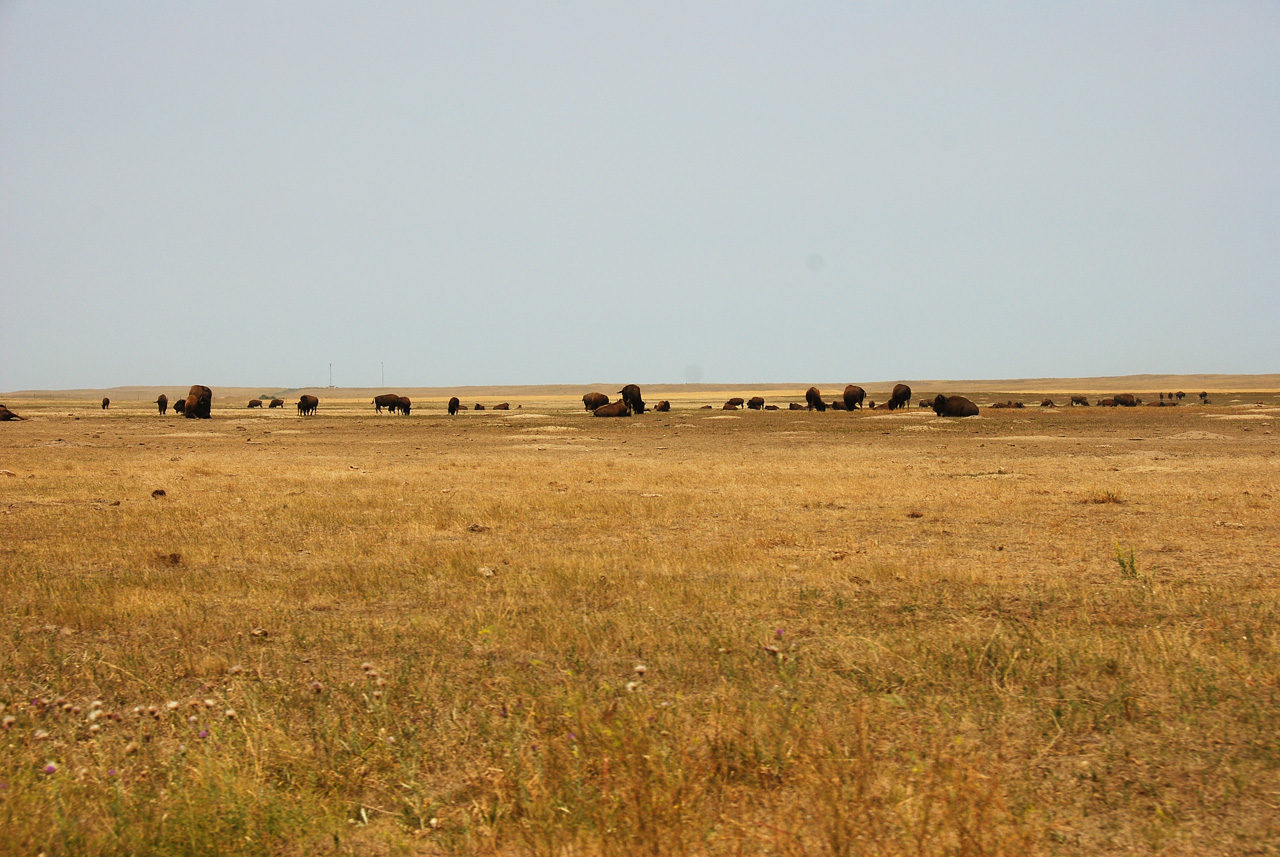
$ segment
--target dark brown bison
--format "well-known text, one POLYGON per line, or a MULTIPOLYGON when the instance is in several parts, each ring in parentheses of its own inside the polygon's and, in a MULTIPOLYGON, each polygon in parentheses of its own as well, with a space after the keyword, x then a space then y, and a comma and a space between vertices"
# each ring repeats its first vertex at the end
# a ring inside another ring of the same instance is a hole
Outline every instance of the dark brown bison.
POLYGON ((503 410, 505 411, 510 409, 509 402, 503 402, 494 406, 492 410, 503 410))
POLYGON ((480 403, 475 403, 473 410, 477 411, 481 411, 485 410, 485 406, 480 403))
POLYGON ((13 412, 4 405, 0 405, 0 421, 9 421, 16 420, 21 421, 26 419, 13 412))
POLYGON ((251 409, 256 408, 262 408, 262 401, 259 399, 250 399, 247 404, 247 408, 251 409))
POLYGON ((585 411, 593 411, 597 408, 609 403, 608 395, 598 392, 590 392, 582 396, 585 411))
POLYGON ((798 404, 800 403, 791 402, 789 405, 789 409, 794 411, 799 410, 804 410, 807 408, 803 405, 798 404))
POLYGON ((186 402, 186 398, 177 398, 173 404, 173 408, 176 414, 184 414, 186 402))
POLYGON ((776 405, 765 405, 763 410, 772 411, 776 411, 780 408, 776 405))
POLYGON ((962 396, 946 396, 938 393, 933 402, 932 408, 938 416, 963 417, 979 415, 979 408, 972 401, 962 396))
POLYGON ((833 399, 830 405, 831 409, 839 411, 847 411, 848 409, 843 399, 833 399))
POLYGON ((387 408, 391 413, 395 413, 398 406, 399 398, 398 394, 382 394, 375 397, 372 403, 375 405, 376 414, 381 412, 383 408, 387 408))
POLYGON ((741 407, 745 404, 745 400, 741 397, 734 397, 729 399, 726 403, 728 405, 732 405, 734 409, 741 407))
POLYGON ((274 408, 283 408, 285 401, 280 398, 273 398, 269 404, 269 409, 274 408))
POLYGON ((168 397, 164 394, 160 394, 155 403, 158 407, 159 415, 166 415, 168 408, 168 397))
POLYGON ((1207 391, 1203 391, 1198 394, 1198 397, 1202 400, 1202 404, 1208 404, 1208 395, 1207 391))
POLYGON ((315 414, 318 407, 319 400, 316 396, 304 394, 300 398, 297 404, 298 413, 302 416, 307 416, 315 414))
POLYGON ((862 407, 865 397, 865 390, 859 386, 848 384, 843 393, 843 400, 847 410, 851 411, 862 407))
POLYGON ((101 406, 102 410, 108 410, 110 403, 110 398, 104 397, 101 402, 101 406))
POLYGON ((865 409, 876 410, 877 408, 877 403, 873 400, 869 400, 865 405, 865 409))
POLYGON ((641 390, 636 384, 629 384, 619 391, 624 401, 634 414, 644 414, 646 406, 641 396, 641 390))
POLYGON ((1106 397, 1098 400, 1097 405, 1105 407, 1116 407, 1117 403, 1114 398, 1106 397))
POLYGON ((707 404, 709 405, 704 405, 699 408, 699 409, 708 410, 713 409, 711 405, 707 404))
POLYGON ((747 408, 753 410, 762 410, 765 405, 765 400, 759 396, 753 396, 746 403, 747 408))
POLYGON ((670 402, 667 400, 662 400, 654 406, 653 410, 657 412, 669 412, 671 408, 670 402))
POLYGON ((410 398, 402 396, 398 396, 397 399, 396 407, 401 414, 408 415, 411 413, 412 404, 410 398))
POLYGON ((185 418, 195 418, 208 419, 211 415, 211 409, 212 391, 208 387, 201 385, 193 385, 189 391, 183 412, 185 418))
POLYGON ((447 408, 450 416, 456 415, 460 408, 460 400, 456 397, 450 397, 447 408))
POLYGON ((1136 398, 1133 394, 1129 394, 1115 394, 1113 398, 1117 406, 1134 407, 1142 401, 1136 398))
POLYGON ((805 394, 805 397, 808 409, 812 410, 816 409, 820 412, 825 412, 827 405, 822 399, 820 391, 815 387, 809 387, 805 394))
POLYGON ((1040 402, 1040 407, 1056 407, 1056 403, 1050 398, 1045 398, 1040 402))
POLYGON ((912 393, 911 388, 905 384, 896 384, 892 391, 891 397, 887 404, 889 410, 894 410, 906 407, 911 399, 912 393))
POLYGON ((927 399, 921 399, 918 403, 918 407, 922 409, 932 407, 932 401, 927 399))
POLYGON ((726 401, 722 407, 723 410, 731 411, 735 411, 739 408, 731 401, 726 401))
POLYGON ((1091 405, 1087 397, 1083 395, 1072 395, 1070 398, 1070 406, 1080 405, 1087 407, 1091 405))
POLYGON ((593 416, 598 417, 622 417, 629 416, 633 411, 625 399, 619 399, 618 401, 596 408, 593 412, 593 416))
POLYGON ((1179 402, 1185 397, 1185 393, 1182 391, 1178 391, 1174 394, 1179 402))

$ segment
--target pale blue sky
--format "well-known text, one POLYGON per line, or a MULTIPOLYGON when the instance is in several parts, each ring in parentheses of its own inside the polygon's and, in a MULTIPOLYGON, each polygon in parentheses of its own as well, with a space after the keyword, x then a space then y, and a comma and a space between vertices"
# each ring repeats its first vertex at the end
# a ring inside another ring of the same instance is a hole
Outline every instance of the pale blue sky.
POLYGON ((122 2, 0 2, 0 390, 145 384, 300 385, 349 385, 387 386, 538 383, 818 381, 1280 371, 1280 3, 516 3, 122 2))

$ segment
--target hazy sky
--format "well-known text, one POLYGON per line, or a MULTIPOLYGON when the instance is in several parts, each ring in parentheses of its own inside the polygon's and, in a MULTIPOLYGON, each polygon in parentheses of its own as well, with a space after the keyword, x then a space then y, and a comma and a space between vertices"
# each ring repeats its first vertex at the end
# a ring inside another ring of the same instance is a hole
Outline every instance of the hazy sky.
POLYGON ((557 2, 38 2, 0 2, 0 390, 141 384, 318 385, 355 385, 388 386, 516 383, 814 381, 1280 371, 1280 3, 1265 3, 557 2))

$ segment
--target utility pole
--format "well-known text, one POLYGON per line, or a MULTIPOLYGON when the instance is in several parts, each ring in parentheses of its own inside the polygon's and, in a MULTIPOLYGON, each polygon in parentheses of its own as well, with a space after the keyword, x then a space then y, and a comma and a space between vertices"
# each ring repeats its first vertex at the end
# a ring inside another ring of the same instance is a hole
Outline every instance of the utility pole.
POLYGON ((330 361, 329 366, 329 388, 332 389, 333 387, 332 366, 332 363, 330 361))

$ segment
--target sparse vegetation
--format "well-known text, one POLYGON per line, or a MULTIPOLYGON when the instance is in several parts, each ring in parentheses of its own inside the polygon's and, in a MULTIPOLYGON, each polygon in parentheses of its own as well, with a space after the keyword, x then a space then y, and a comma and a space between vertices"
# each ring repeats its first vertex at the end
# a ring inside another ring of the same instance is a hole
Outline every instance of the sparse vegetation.
POLYGON ((1206 438, 1199 409, 1022 409, 956 422, 929 413, 708 412, 668 394, 674 411, 626 420, 592 420, 577 399, 521 401, 523 410, 443 416, 443 403, 416 401, 410 418, 377 418, 366 402, 328 399, 318 416, 216 408, 210 422, 157 416, 149 403, 73 408, 65 402, 22 403, 27 422, 4 425, 0 487, 0 854, 925 854, 1274 853, 1280 846, 1280 744, 1273 722, 1280 689, 1274 554, 1280 534, 1272 440, 1219 420, 1206 438), (1142 556, 1142 598, 1114 576, 1136 577, 1142 556))

